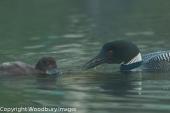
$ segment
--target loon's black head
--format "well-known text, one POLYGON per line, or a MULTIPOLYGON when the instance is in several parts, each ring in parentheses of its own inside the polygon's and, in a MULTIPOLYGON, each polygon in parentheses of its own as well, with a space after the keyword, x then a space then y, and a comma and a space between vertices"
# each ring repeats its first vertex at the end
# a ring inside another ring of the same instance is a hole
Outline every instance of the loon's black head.
POLYGON ((96 57, 92 59, 84 65, 84 69, 89 69, 97 66, 98 65, 105 63, 112 64, 118 64, 122 63, 125 64, 132 60, 135 56, 137 56, 140 52, 137 46, 131 42, 123 40, 119 40, 111 42, 104 44, 104 45, 99 53, 96 57))
POLYGON ((42 57, 37 63, 35 67, 36 70, 38 70, 40 74, 53 75, 58 74, 58 71, 56 62, 54 58, 52 57, 42 57))

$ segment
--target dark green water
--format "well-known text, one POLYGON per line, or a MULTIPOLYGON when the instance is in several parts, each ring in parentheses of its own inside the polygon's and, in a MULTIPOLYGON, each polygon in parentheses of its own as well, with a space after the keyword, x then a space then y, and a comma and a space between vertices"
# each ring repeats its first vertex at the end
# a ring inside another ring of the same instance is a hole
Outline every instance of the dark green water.
MULTIPOLYGON (((101 0, 17 0, 13 1, 9 0, 0 0, 0 7, 0 62, 14 61, 19 60, 31 64, 35 64, 40 57, 45 56, 52 56, 56 58, 58 65, 63 73, 56 81, 47 79, 43 80, 40 80, 33 76, 29 77, 13 77, 15 78, 4 77, 0 78, 0 107, 28 107, 32 106, 37 107, 69 107, 76 108, 76 113, 170 113, 170 73, 145 73, 137 72, 129 74, 123 74, 119 72, 119 65, 103 65, 88 71, 83 71, 80 69, 82 65, 97 54, 103 44, 110 41, 118 39, 124 39, 132 41, 138 45, 143 54, 153 51, 166 50, 170 49, 169 41, 170 33, 169 34, 170 24, 170 0, 113 0, 109 1, 101 0)), ((47 112, 36 112, 39 113, 49 113, 47 112)), ((57 113, 62 113, 58 111, 57 113)))

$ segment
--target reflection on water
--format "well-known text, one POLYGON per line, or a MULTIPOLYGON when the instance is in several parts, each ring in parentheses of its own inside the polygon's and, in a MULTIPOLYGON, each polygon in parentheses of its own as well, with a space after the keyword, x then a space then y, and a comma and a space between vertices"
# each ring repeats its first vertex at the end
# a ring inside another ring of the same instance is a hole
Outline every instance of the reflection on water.
POLYGON ((134 77, 133 76, 129 76, 131 75, 127 73, 125 74, 117 74, 116 77, 116 81, 114 82, 109 80, 108 82, 108 80, 104 82, 101 86, 102 90, 103 88, 105 92, 106 90, 106 93, 111 94, 116 96, 120 96, 133 95, 133 93, 136 94, 141 94, 142 86, 142 79, 140 74, 137 74, 138 77, 135 79, 136 80, 132 82, 132 81, 134 77))
POLYGON ((116 112, 124 112, 127 110, 132 113, 141 113, 149 111, 154 113, 168 111, 170 110, 169 101, 168 102, 170 93, 169 90, 170 89, 169 80, 170 78, 168 73, 164 73, 157 75, 153 75, 150 73, 133 73, 123 74, 119 72, 113 73, 94 73, 88 72, 84 73, 78 72, 80 73, 68 73, 64 74, 56 79, 46 78, 41 78, 35 79, 35 77, 30 78, 26 77, 13 78, 11 79, 7 78, 1 79, 1 100, 4 100, 0 102, 1 105, 11 105, 18 106, 22 105, 29 106, 51 106, 73 107, 77 108, 77 112, 84 113, 90 112, 95 113, 101 112, 106 113, 115 111, 116 112), (9 97, 5 99, 9 102, 8 103, 4 103, 5 100, 4 97, 9 97))
POLYGON ((77 113, 161 113, 165 112, 169 113, 170 109, 170 78, 169 73, 146 73, 142 72, 130 73, 119 73, 119 65, 103 65, 88 71, 82 71, 81 66, 91 58, 95 56, 101 48, 104 43, 107 42, 118 39, 124 39, 132 41, 137 44, 143 54, 153 51, 166 50, 170 49, 169 40, 170 35, 169 32, 170 27, 169 23, 169 9, 170 1, 153 0, 147 1, 125 0, 114 0, 107 2, 100 0, 75 0, 71 1, 61 0, 56 1, 52 0, 31 0, 27 1, 18 1, 16 2, 0 1, 1 16, 0 21, 0 40, 1 53, 0 62, 20 60, 30 64, 35 64, 38 59, 43 56, 52 56, 56 58, 59 67, 63 74, 56 78, 50 77, 38 78, 34 76, 28 77, 3 77, 0 73, 0 106, 35 106, 40 107, 44 106, 53 107, 73 107, 77 108, 77 113))
POLYGON ((150 31, 145 31, 141 32, 129 32, 124 34, 128 36, 131 36, 140 35, 138 36, 142 35, 147 35, 145 36, 150 35, 154 35, 154 32, 150 31))

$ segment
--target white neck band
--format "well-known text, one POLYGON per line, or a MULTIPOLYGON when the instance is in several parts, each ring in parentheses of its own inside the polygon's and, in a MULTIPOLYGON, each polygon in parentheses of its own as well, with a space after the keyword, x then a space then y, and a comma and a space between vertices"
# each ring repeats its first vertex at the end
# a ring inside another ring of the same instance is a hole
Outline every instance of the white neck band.
POLYGON ((139 54, 136 56, 127 63, 126 64, 126 65, 131 64, 138 62, 141 62, 142 60, 141 53, 137 53, 139 54))

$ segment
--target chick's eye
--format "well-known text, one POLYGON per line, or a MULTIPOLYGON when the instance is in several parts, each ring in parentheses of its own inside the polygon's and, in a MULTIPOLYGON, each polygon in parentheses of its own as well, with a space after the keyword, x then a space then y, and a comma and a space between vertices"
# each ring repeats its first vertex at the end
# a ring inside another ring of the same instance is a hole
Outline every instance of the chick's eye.
POLYGON ((48 62, 48 65, 55 65, 55 62, 51 61, 52 62, 48 62))
POLYGON ((45 65, 49 65, 51 63, 47 61, 43 61, 44 66, 45 65))

